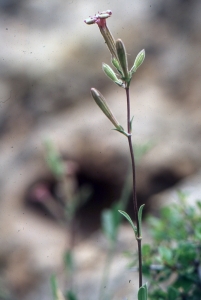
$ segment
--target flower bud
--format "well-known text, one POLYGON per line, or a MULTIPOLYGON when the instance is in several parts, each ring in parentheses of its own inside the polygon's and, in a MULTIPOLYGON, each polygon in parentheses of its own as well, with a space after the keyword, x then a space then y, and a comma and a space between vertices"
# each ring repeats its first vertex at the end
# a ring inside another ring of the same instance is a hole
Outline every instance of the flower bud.
POLYGON ((145 58, 145 50, 143 50, 145 49, 141 50, 138 54, 136 58, 133 66, 130 71, 132 75, 139 67, 140 67, 143 62, 145 58))
POLYGON ((117 54, 121 67, 123 71, 123 76, 124 74, 125 79, 129 79, 128 67, 127 58, 126 50, 124 45, 121 39, 118 39, 116 42, 116 48, 117 54))
POLYGON ((122 76, 122 70, 118 60, 113 56, 111 60, 111 61, 113 65, 118 71, 122 76))
POLYGON ((118 79, 115 73, 110 66, 104 63, 102 64, 102 68, 105 74, 115 83, 121 86, 122 85, 122 81, 118 79))
POLYGON ((94 88, 91 88, 91 93, 93 98, 97 104, 103 112, 113 124, 118 130, 120 129, 124 129, 122 127, 116 119, 110 109, 106 102, 105 98, 103 96, 99 91, 94 88))

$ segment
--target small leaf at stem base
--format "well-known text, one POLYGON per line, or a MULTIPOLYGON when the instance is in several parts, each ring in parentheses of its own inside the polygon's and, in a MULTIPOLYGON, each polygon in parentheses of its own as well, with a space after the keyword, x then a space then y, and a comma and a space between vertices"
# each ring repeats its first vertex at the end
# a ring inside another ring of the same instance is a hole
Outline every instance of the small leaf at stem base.
POLYGON ((118 209, 119 213, 120 213, 126 218, 132 227, 135 234, 136 240, 138 237, 137 228, 134 224, 130 217, 125 211, 119 210, 118 209))

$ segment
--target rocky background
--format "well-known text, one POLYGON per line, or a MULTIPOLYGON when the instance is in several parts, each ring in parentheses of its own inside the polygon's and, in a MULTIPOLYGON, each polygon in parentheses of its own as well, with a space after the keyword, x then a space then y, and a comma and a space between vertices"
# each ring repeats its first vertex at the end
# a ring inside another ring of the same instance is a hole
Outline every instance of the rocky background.
MULTIPOLYGON (((116 86, 106 78, 101 69, 101 62, 110 63, 110 56, 96 25, 88 26, 84 24, 83 20, 99 11, 111 9, 114 15, 108 20, 108 24, 115 38, 122 38, 126 46, 131 67, 137 53, 145 47, 146 53, 146 60, 135 76, 131 90, 133 122, 133 136, 135 145, 152 144, 151 148, 137 166, 137 189, 139 202, 146 203, 147 212, 157 211, 158 207, 175 199, 175 191, 179 188, 190 191, 191 201, 200 198, 201 160, 200 154, 201 144, 201 108, 200 104, 201 86, 201 40, 200 36, 201 16, 201 2, 197 0, 143 0, 113 0, 109 1, 53 0, 46 1, 16 0, 0 0, 0 154, 0 291, 4 292, 8 291, 12 300, 52 299, 49 278, 54 271, 58 276, 63 289, 69 284, 64 281, 63 254, 69 245, 69 231, 61 223, 63 212, 57 201, 55 192, 58 183, 50 172, 45 159, 44 140, 48 138, 55 144, 65 162, 68 173, 67 181, 74 189, 79 190, 86 185, 93 191, 76 215, 76 238, 77 286, 80 300, 98 300, 99 282, 107 246, 100 232, 100 212, 118 199, 130 164, 127 145, 125 137, 111 130, 112 126, 94 103, 90 96, 90 87, 94 86, 104 94, 118 119, 124 125, 126 121, 125 116, 126 107, 124 91, 116 86)), ((111 283, 107 288, 113 291, 115 295, 113 299, 122 299, 132 294, 135 287, 134 273, 126 269, 127 260, 122 255, 122 250, 135 248, 131 230, 125 224, 121 229, 118 248, 112 271, 111 283)))

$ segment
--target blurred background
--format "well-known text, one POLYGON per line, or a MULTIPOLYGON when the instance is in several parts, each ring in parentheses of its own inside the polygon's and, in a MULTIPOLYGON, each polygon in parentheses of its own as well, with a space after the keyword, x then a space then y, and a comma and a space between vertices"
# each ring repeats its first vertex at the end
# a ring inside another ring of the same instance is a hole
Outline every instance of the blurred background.
MULTIPOLYGON (((168 203, 167 191, 187 186, 199 195, 201 160, 200 152, 201 142, 201 4, 200 0, 113 0, 109 1, 53 0, 0 0, 0 186, 0 281, 1 299, 24 300, 52 299, 49 278, 52 273, 56 273, 65 287, 63 276, 63 254, 69 246, 69 227, 63 224, 64 213, 58 201, 60 188, 59 183, 47 163, 47 150, 45 146, 47 139, 55 146, 64 163, 68 188, 74 193, 87 186, 90 192, 76 214, 76 235, 75 239, 79 281, 78 290, 81 299, 96 300, 96 296, 89 296, 89 291, 93 288, 96 294, 98 282, 95 267, 101 268, 101 263, 104 258, 104 242, 100 233, 100 212, 119 198, 130 164, 128 148, 125 137, 112 130, 112 126, 94 103, 90 95, 90 88, 95 87, 103 93, 120 123, 125 127, 126 121, 126 105, 124 91, 113 84, 104 74, 101 67, 102 62, 110 64, 110 55, 96 25, 89 26, 84 23, 84 19, 104 10, 111 9, 113 13, 107 23, 115 38, 121 38, 126 46, 130 68, 139 50, 146 49, 146 60, 135 75, 131 87, 131 111, 134 116, 133 127, 133 139, 135 145, 152 144, 137 166, 137 192, 140 203, 146 203, 147 211, 156 210, 161 203, 168 203)), ((132 235, 125 227, 122 233, 121 247, 136 247, 131 244, 132 235)), ((113 299, 123 299, 127 294, 120 295, 113 299)), ((118 258, 118 265, 127 265, 118 258)), ((132 212, 132 205, 128 204, 128 211, 132 212)))

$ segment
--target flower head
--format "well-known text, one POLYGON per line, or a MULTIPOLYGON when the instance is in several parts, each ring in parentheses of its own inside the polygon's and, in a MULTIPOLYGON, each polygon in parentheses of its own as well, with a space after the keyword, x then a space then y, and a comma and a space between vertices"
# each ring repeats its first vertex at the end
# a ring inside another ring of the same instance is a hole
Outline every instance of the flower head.
POLYGON ((90 17, 84 20, 85 23, 89 25, 97 23, 96 24, 100 27, 98 28, 106 26, 106 19, 112 15, 112 11, 111 10, 107 10, 105 11, 104 11, 100 13, 96 14, 92 17, 90 17))
POLYGON ((97 24, 104 39, 112 55, 112 57, 114 57, 118 60, 116 49, 115 41, 111 33, 108 28, 106 23, 106 19, 110 17, 112 15, 112 11, 111 10, 107 10, 97 14, 84 20, 85 23, 89 25, 93 24, 97 24))

